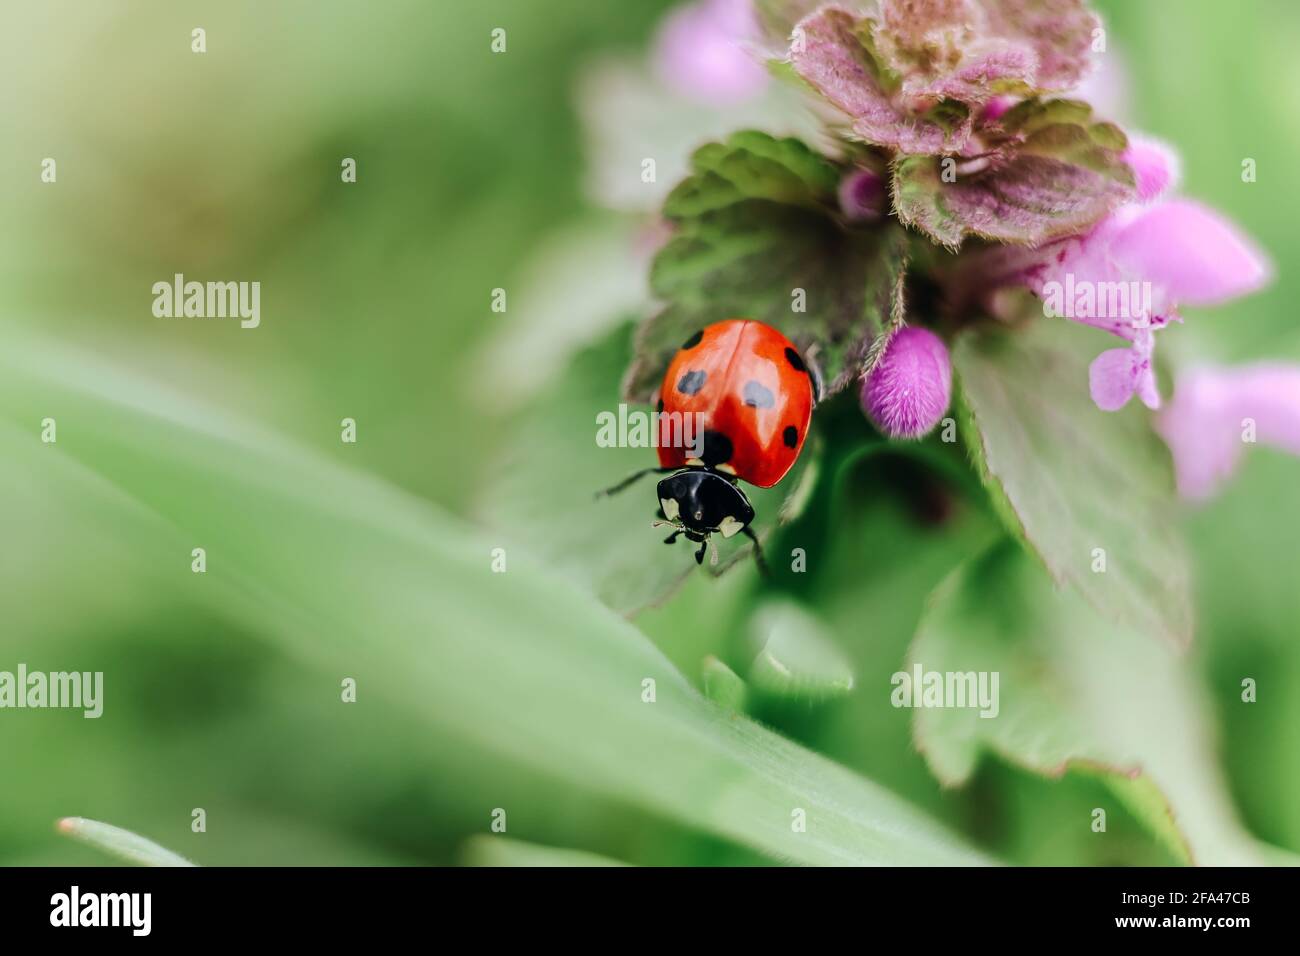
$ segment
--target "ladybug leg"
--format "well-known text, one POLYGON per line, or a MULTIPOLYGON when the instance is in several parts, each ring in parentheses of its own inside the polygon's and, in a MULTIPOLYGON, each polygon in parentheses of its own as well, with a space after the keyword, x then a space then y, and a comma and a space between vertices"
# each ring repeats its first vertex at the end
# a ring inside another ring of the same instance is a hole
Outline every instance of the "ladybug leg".
POLYGON ((683 533, 680 529, 672 532, 668 537, 664 539, 664 543, 670 545, 674 543, 679 535, 683 533))
POLYGON ((702 564, 708 545, 707 539, 702 541, 699 548, 695 554, 695 557, 697 564, 702 564))
POLYGON ((771 576, 770 570, 767 564, 758 538, 756 534, 750 526, 746 525, 741 531, 753 542, 754 556, 760 572, 762 576, 766 578, 771 576))
POLYGON ((633 473, 619 483, 596 493, 596 498, 607 497, 623 490, 648 474, 660 474, 673 471, 678 469, 666 467, 656 467, 643 469, 633 473))

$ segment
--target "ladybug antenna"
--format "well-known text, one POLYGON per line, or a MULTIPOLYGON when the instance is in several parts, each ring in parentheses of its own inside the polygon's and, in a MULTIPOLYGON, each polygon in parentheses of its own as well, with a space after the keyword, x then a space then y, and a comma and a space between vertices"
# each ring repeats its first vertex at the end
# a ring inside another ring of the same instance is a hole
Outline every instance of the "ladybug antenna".
POLYGON ((654 474, 661 474, 677 470, 672 467, 653 467, 640 470, 633 473, 620 482, 608 488, 595 492, 595 498, 599 499, 613 495, 625 489, 647 475, 654 474))
POLYGON ((755 560, 761 575, 765 578, 770 578, 771 574, 770 570, 766 562, 758 536, 756 534, 750 526, 746 525, 741 531, 752 541, 755 560))

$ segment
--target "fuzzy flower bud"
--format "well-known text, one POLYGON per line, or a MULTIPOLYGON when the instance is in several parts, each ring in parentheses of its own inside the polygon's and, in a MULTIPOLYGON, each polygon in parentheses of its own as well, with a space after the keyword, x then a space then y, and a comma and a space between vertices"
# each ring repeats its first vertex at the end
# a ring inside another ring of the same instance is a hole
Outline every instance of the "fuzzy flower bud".
POLYGON ((885 179, 873 171, 865 169, 856 169, 843 176, 838 191, 838 198, 842 213, 848 221, 859 222, 874 221, 880 219, 886 209, 887 202, 885 179))
POLYGON ((952 369, 947 349, 942 340, 931 331, 918 327, 905 327, 894 335, 881 359, 862 382, 861 403, 868 417, 889 438, 920 439, 938 424, 948 407, 950 399, 952 369))
POLYGON ((1154 139, 1130 135, 1128 148, 1123 155, 1124 161, 1132 168, 1136 180, 1138 199, 1145 203, 1153 202, 1171 189, 1177 186, 1180 170, 1178 156, 1171 148, 1154 139))

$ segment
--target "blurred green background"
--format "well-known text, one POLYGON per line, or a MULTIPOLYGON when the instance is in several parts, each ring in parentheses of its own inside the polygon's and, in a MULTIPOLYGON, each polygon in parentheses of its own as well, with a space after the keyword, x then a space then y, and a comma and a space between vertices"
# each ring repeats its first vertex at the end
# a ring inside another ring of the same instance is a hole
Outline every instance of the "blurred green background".
MULTIPOLYGON (((546 508, 565 447, 538 440, 533 415, 587 438, 591 405, 543 397, 564 386, 570 356, 640 314, 652 221, 631 202, 614 211, 595 182, 637 182, 639 141, 656 148, 665 188, 695 137, 754 123, 752 105, 708 110, 654 95, 623 96, 613 77, 642 70, 667 3, 396 0, 101 4, 7 3, 0 46, 6 139, 0 153, 0 453, 0 669, 104 670, 106 714, 0 710, 0 863, 100 863, 104 856, 56 837, 52 821, 67 814, 110 820, 206 864, 411 864, 515 860, 511 845, 484 843, 495 807, 508 809, 510 838, 646 864, 753 863, 785 858, 784 837, 753 822, 789 788, 838 771, 716 722, 668 661, 694 682, 706 653, 734 660, 761 586, 747 567, 717 581, 700 577, 629 625, 510 546, 510 573, 482 575, 513 514, 546 508), (189 278, 261 281, 262 327, 244 331, 233 321, 153 318, 151 285, 179 271, 189 278), (659 675, 660 700, 686 716, 654 724, 638 698, 641 675, 659 675), (190 574, 190 548, 208 547, 209 574, 190 574), (783 778, 753 754, 779 752, 792 774, 783 778), (58 445, 39 443, 42 417, 58 419, 58 445), (358 703, 340 703, 339 681, 357 678, 358 703), (57 159, 58 183, 40 182, 42 158, 57 159), (343 417, 357 420, 357 444, 338 440, 343 417), (340 183, 342 158, 357 159, 358 182, 340 183), (208 53, 190 52, 193 27, 206 29, 208 53), (191 809, 207 810, 207 833, 191 832, 191 809), (494 27, 507 29, 507 52, 489 50, 494 27), (493 289, 507 290, 507 312, 491 311, 493 289), (629 700, 600 696, 622 680, 629 700)), ((926 596, 957 562, 996 537, 987 515, 960 504, 941 530, 920 518, 890 462, 850 469, 835 498, 834 556, 812 586, 827 635, 851 663, 858 687, 847 697, 761 711, 765 724, 881 785, 855 795, 894 807, 894 794, 994 858, 1033 864, 1169 863, 1175 856, 1120 806, 1103 841, 1082 824, 1107 791, 1093 773, 1046 779, 989 756, 966 788, 942 790, 911 743, 907 713, 887 706, 887 675, 900 668, 926 596)), ((1277 282, 1256 298, 1193 315, 1161 340, 1178 361, 1300 357, 1294 310, 1300 252, 1290 161, 1300 150, 1300 7, 1286 0, 1113 0, 1099 4, 1122 77, 1103 94, 1121 121, 1174 143, 1184 159, 1184 190, 1229 213, 1276 258, 1277 282), (1242 158, 1258 161, 1258 183, 1241 182, 1242 158)), ((1300 464, 1260 448, 1219 501, 1188 515, 1200 624, 1188 664, 1209 708, 1210 751, 1243 824, 1260 841, 1300 853, 1300 573, 1300 464), (1240 680, 1258 680, 1259 703, 1240 703, 1240 680)), ((621 353, 607 345, 592 400, 612 406, 621 353)), ((647 530, 593 516, 591 530, 612 550, 647 530)), ((643 459, 620 452, 590 478, 595 489, 643 459)))

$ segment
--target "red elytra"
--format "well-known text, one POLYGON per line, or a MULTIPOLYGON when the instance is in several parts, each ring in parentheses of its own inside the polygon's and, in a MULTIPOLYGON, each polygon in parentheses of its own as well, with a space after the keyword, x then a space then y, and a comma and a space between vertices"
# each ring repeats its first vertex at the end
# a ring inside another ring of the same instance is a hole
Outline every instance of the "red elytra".
POLYGON ((660 389, 660 412, 681 413, 682 419, 666 416, 660 419, 659 461, 664 468, 679 468, 698 463, 673 433, 685 416, 698 415, 694 420, 704 429, 703 464, 765 489, 778 483, 794 464, 804 444, 814 402, 812 381, 798 350, 781 332, 756 320, 730 319, 710 325, 686 341, 670 362, 660 389))

